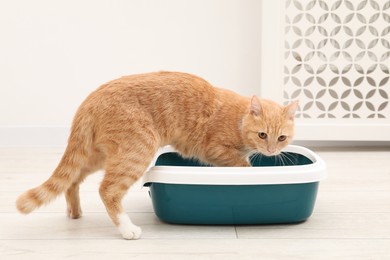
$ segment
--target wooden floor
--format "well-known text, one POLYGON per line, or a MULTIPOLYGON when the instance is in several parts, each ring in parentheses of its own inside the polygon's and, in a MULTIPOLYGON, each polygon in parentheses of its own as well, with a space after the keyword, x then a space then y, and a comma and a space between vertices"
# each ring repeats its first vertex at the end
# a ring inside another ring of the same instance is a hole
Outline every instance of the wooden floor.
POLYGON ((69 220, 65 214, 65 199, 61 197, 53 203, 27 216, 23 216, 17 213, 14 206, 15 199, 23 191, 39 184, 49 176, 59 160, 64 148, 0 148, 0 259, 187 259, 347 259, 390 259, 390 148, 364 149, 313 149, 327 162, 329 177, 321 183, 314 213, 307 222, 295 225, 249 226, 209 226, 171 225, 160 222, 154 214, 146 188, 142 189, 139 184, 134 186, 125 199, 126 210, 134 222, 143 228, 143 237, 136 241, 124 241, 113 226, 98 195, 98 186, 103 174, 98 173, 88 178, 82 187, 81 195, 84 214, 83 218, 76 220, 69 220))

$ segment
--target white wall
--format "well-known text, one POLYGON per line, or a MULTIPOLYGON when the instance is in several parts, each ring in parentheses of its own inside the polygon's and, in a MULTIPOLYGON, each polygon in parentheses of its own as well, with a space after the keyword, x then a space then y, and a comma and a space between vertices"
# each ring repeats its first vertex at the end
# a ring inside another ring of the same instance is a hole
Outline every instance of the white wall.
POLYGON ((83 99, 93 90, 103 83, 122 75, 161 70, 176 70, 198 74, 215 85, 234 90, 244 95, 259 94, 260 76, 260 1, 254 0, 97 0, 82 1, 74 0, 63 1, 43 0, 14 0, 0 2, 0 131, 0 141, 18 135, 28 135, 27 127, 36 126, 41 128, 69 126, 75 111, 83 99))

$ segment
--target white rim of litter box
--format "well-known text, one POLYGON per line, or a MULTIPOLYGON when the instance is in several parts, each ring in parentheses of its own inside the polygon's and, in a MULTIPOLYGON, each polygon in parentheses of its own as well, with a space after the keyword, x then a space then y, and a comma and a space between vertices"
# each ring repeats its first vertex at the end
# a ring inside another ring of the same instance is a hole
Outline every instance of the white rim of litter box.
MULTIPOLYGON (((303 165, 281 166, 249 167, 206 167, 184 166, 151 166, 144 176, 142 184, 146 186, 150 183, 183 184, 216 185, 253 185, 276 184, 287 184, 308 183, 317 182, 324 179, 327 175, 325 162, 320 157, 310 150, 304 147, 293 145, 289 145, 282 151, 287 152, 291 152, 303 155, 312 161, 312 164, 303 165)), ((152 165, 162 153, 178 152, 169 145, 159 150, 152 165)))

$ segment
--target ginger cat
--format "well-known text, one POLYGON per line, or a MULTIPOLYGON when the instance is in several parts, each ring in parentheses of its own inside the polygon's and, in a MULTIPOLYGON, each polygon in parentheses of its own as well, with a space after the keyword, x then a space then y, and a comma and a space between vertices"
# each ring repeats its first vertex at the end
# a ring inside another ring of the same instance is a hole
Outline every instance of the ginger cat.
POLYGON ((100 169, 104 169, 105 173, 99 192, 109 215, 124 239, 138 239, 141 235, 141 229, 132 223, 122 207, 121 200, 131 185, 141 177, 151 162, 156 152, 160 147, 170 144, 186 157, 194 157, 205 163, 220 166, 250 166, 247 157, 254 153, 261 153, 268 156, 276 155, 291 141, 294 131, 294 116, 298 103, 294 102, 284 107, 268 100, 259 100, 256 96, 247 98, 230 91, 216 88, 197 76, 183 73, 169 72, 160 72, 128 76, 106 83, 95 91, 82 103, 75 116, 72 126, 67 148, 59 164, 50 178, 41 185, 25 192, 16 200, 17 209, 22 213, 27 214, 44 204, 48 203, 61 194, 65 193, 69 218, 81 218, 81 209, 79 199, 79 185, 88 175, 100 169))

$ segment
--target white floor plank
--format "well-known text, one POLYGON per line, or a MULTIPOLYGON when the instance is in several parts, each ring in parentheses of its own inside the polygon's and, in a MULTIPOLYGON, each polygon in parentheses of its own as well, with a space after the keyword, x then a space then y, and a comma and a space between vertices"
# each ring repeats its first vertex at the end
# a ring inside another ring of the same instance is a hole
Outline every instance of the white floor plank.
POLYGON ((353 260, 360 259, 387 259, 390 254, 389 240, 352 239, 298 239, 294 240, 280 239, 261 239, 257 240, 251 239, 220 239, 150 240, 127 241, 121 240, 87 240, 0 240, 1 255, 7 259, 25 259, 30 256, 36 259, 133 259, 149 259, 153 260, 168 259, 215 259, 219 260, 256 259, 322 259, 326 260, 333 259, 353 260))
POLYGON ((238 238, 251 239, 265 239, 269 238, 282 239, 314 239, 318 238, 325 239, 336 239, 340 238, 351 239, 362 239, 366 238, 377 239, 390 239, 390 214, 386 213, 314 213, 307 222, 301 223, 300 224, 260 226, 236 226, 238 238))
MULTIPOLYGON (((67 239, 121 239, 119 234, 106 213, 90 213, 79 219, 74 220, 66 217, 65 214, 57 213, 38 213, 27 216, 9 213, 0 215, 1 231, 0 236, 0 240, 10 239, 13 240, 22 239, 45 240, 58 239, 62 240, 67 239)), ((197 239, 201 238, 205 239, 214 238, 227 238, 236 239, 236 232, 234 226, 206 226, 184 225, 171 225, 163 223, 152 213, 128 213, 134 223, 141 226, 143 230, 143 239, 189 239, 193 238, 197 239)))

